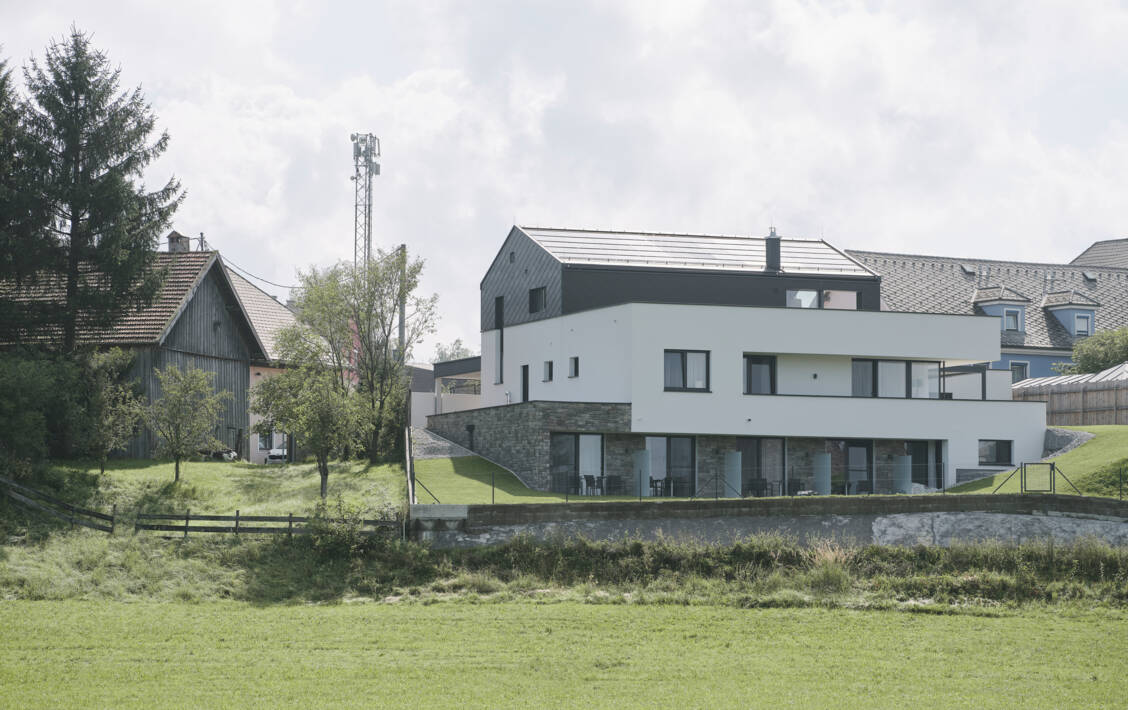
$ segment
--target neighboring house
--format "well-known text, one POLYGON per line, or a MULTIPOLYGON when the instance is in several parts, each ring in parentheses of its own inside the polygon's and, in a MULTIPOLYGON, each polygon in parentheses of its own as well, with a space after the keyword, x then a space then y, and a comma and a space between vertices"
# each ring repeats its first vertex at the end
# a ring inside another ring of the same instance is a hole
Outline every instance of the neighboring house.
POLYGON ((1042 456, 1045 405, 1010 401, 1009 373, 987 372, 980 364, 1001 358, 997 320, 973 314, 931 314, 882 311, 883 283, 876 271, 823 241, 764 238, 612 232, 514 227, 481 282, 482 382, 481 409, 430 416, 430 429, 514 470, 528 485, 542 490, 635 495, 718 495, 887 492, 933 489, 984 470, 997 470, 1042 456))
POLYGON ((1096 243, 1070 264, 1049 264, 913 255, 853 250, 845 252, 881 277, 883 309, 927 313, 995 315, 999 320, 1001 354, 989 367, 1009 371, 1014 383, 1030 377, 1046 377, 1056 375, 1055 364, 1072 362, 1073 344, 1096 331, 1128 327, 1128 267, 1128 239, 1096 243))
MULTIPOLYGON (((277 349, 277 336, 281 330, 294 324, 295 320, 293 312, 275 298, 228 267, 226 272, 255 332, 263 346, 263 357, 249 362, 249 381, 251 387, 283 370, 277 349)), ((249 416, 250 445, 247 459, 253 463, 265 463, 272 450, 277 458, 284 449, 286 459, 293 460, 294 450, 292 435, 277 431, 267 434, 254 433, 253 429, 261 420, 260 416, 251 412, 249 416)))
POLYGON ((433 366, 428 363, 409 363, 405 365, 409 379, 410 407, 410 426, 422 427, 426 425, 426 417, 434 412, 434 398, 432 394, 434 387, 434 378, 433 366))
POLYGON ((410 375, 411 409, 411 426, 425 427, 428 416, 438 413, 466 410, 480 406, 480 356, 429 364, 425 363, 408 363, 407 368, 410 375))
MULTIPOLYGON (((147 307, 125 313, 110 327, 104 330, 80 329, 77 335, 80 344, 98 347, 119 347, 133 352, 134 358, 129 377, 138 382, 143 403, 148 404, 160 396, 159 382, 154 372, 171 364, 183 368, 193 367, 213 373, 215 388, 232 394, 225 404, 214 435, 227 447, 247 456, 249 428, 247 398, 250 362, 264 359, 264 347, 251 325, 218 253, 213 251, 188 251, 189 239, 173 232, 169 236, 169 251, 156 253, 154 268, 166 273, 162 287, 147 307)), ((152 432, 145 428, 125 448, 129 457, 150 457, 156 444, 152 432)), ((63 299, 62 283, 56 286, 42 284, 17 296, 32 299, 63 299)))
POLYGON ((434 413, 454 412, 481 407, 481 356, 474 356, 465 358, 434 363, 434 413))

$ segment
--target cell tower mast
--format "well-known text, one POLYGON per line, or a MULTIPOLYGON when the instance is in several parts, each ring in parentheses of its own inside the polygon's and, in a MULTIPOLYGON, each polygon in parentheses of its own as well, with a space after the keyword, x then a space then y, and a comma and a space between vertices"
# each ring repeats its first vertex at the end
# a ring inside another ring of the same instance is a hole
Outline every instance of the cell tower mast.
POLYGON ((354 183, 355 198, 354 211, 354 266, 370 261, 372 253, 372 176, 380 174, 380 143, 378 138, 370 133, 361 134, 355 133, 351 135, 354 161, 354 175, 350 178, 354 183))

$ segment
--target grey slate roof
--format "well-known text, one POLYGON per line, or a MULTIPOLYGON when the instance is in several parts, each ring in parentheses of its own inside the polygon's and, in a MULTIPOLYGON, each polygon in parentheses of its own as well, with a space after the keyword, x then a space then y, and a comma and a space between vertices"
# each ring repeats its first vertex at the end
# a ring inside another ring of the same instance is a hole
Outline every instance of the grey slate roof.
MULTIPOLYGON (((664 268, 751 271, 764 271, 766 264, 766 241, 764 237, 581 230, 519 226, 518 228, 560 262, 567 264, 597 264, 664 268)), ((824 273, 865 276, 873 276, 870 271, 825 241, 781 238, 781 267, 784 273, 824 273)))
POLYGON ((276 339, 279 331, 295 322, 294 314, 271 296, 230 268, 225 267, 227 274, 252 326, 263 345, 268 359, 275 362, 278 358, 276 339))
POLYGON ((1110 330, 1128 326, 1128 269, 1121 268, 1016 262, 847 250, 847 254, 882 276, 882 308, 899 311, 962 314, 983 313, 973 302, 977 290, 990 286, 1007 287, 1033 300, 1026 305, 1026 332, 1003 332, 1001 343, 1004 347, 1071 349, 1076 339, 1041 302, 1046 295, 1069 291, 1077 294, 1069 298, 1090 298, 1102 305, 1094 307, 1096 330, 1110 330), (1085 273, 1095 276, 1095 280, 1086 279, 1085 273))
POLYGON ((1042 307, 1074 306, 1085 308, 1094 308, 1101 305, 1098 301, 1084 294, 1072 289, 1067 290, 1047 293, 1043 298, 1042 303, 1042 307))
POLYGON ((1011 288, 1004 286, 989 286, 977 288, 972 299, 972 303, 981 303, 995 301, 1004 301, 1026 303, 1030 302, 1029 298, 1023 294, 1011 288))
POLYGON ((1070 264, 1082 266, 1109 267, 1128 268, 1128 239, 1115 239, 1094 242, 1083 252, 1072 260, 1070 264))

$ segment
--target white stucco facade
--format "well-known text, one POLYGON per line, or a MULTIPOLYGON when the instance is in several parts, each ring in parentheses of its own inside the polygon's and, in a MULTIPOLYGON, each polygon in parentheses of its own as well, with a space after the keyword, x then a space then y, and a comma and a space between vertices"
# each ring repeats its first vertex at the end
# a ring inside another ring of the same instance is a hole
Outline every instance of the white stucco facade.
POLYGON ((852 361, 857 358, 938 362, 952 366, 996 361, 1001 356, 996 317, 865 311, 649 304, 633 302, 504 328, 502 380, 497 382, 499 338, 496 330, 482 333, 482 407, 522 402, 522 366, 528 366, 528 400, 630 403, 632 433, 933 440, 946 441, 948 479, 956 468, 979 468, 979 439, 1012 440, 1014 462, 1037 460, 1042 455, 1045 415, 1043 403, 1010 401, 1008 372, 988 375, 988 401, 972 400, 970 379, 960 380, 955 400, 852 397, 852 361), (708 392, 665 391, 663 376, 664 351, 679 349, 709 352, 708 392), (744 354, 763 354, 776 356, 776 395, 744 395, 744 354), (570 358, 579 358, 579 376, 569 377, 570 358), (553 362, 551 382, 544 378, 544 361, 553 362))

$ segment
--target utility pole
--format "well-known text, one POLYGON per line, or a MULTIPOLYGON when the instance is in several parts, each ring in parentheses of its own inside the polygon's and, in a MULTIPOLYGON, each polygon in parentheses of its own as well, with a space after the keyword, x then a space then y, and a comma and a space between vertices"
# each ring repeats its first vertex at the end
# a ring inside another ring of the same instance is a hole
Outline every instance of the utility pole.
POLYGON ((361 134, 355 133, 350 136, 353 145, 354 175, 350 178, 354 183, 354 267, 370 261, 372 252, 372 176, 380 174, 380 143, 378 138, 370 133, 361 134))
POLYGON ((406 244, 401 244, 399 248, 400 254, 400 279, 399 300, 399 347, 401 355, 401 359, 406 362, 405 340, 406 296, 406 287, 407 257, 406 244))

